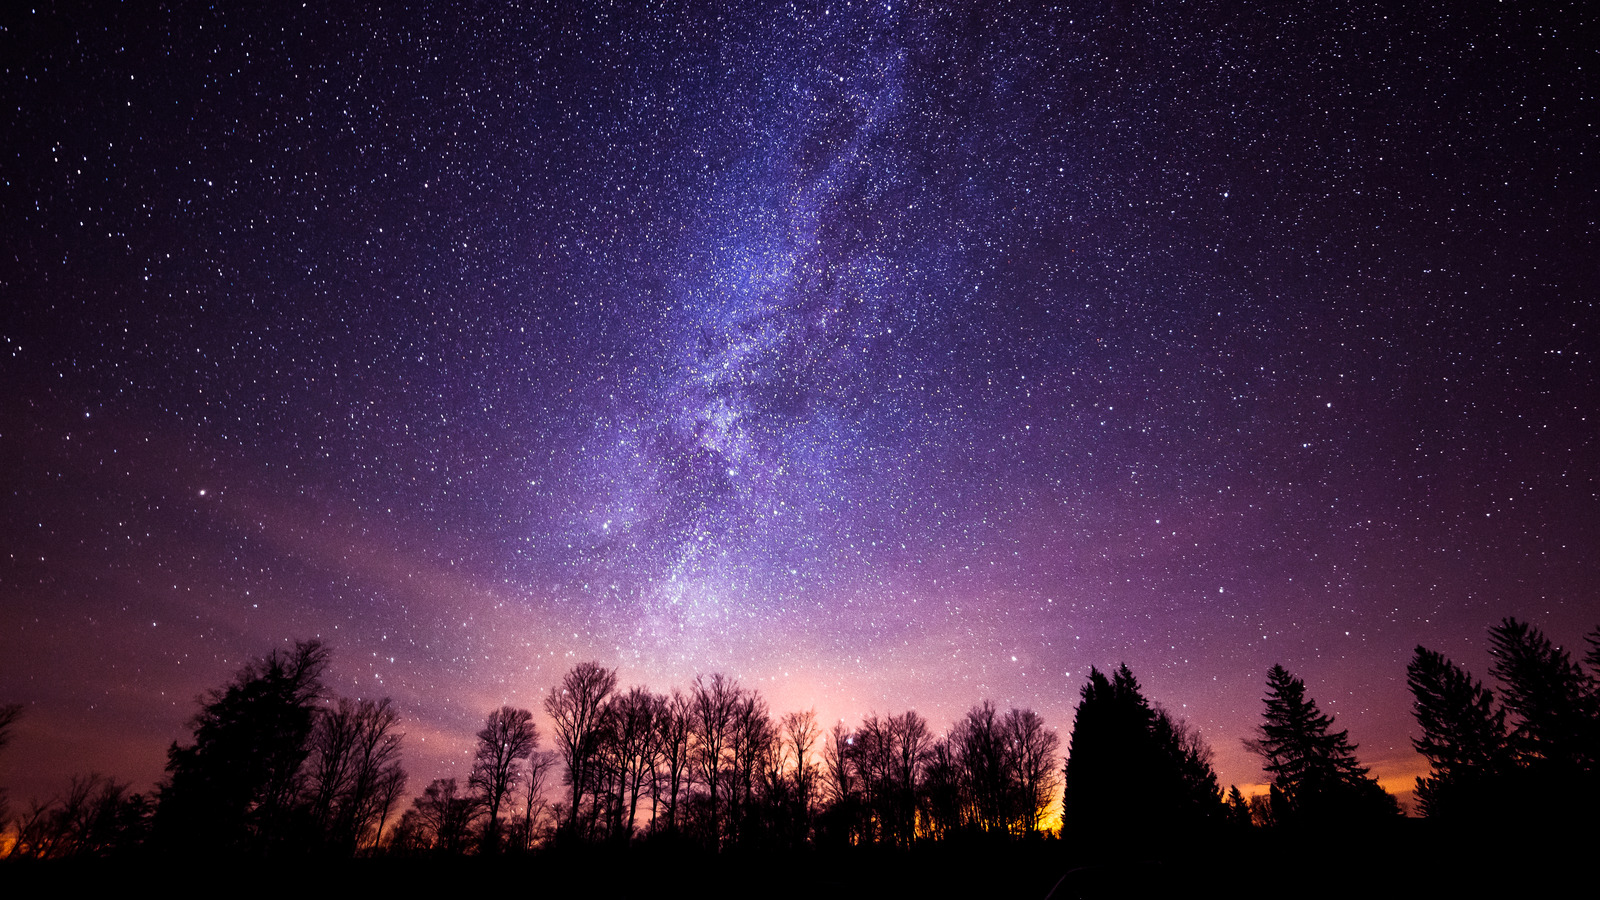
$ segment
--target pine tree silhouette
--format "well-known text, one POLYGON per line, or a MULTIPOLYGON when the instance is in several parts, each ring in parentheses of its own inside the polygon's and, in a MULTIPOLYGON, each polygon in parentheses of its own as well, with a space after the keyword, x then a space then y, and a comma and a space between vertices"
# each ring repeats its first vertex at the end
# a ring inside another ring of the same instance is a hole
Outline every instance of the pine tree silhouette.
POLYGON ((1379 786, 1355 755, 1356 745, 1349 741, 1347 730, 1333 731, 1334 718, 1320 712, 1314 701, 1306 697, 1304 683, 1287 672, 1280 664, 1269 671, 1265 715, 1258 739, 1247 744, 1265 759, 1264 769, 1272 776, 1273 820, 1287 824, 1347 824, 1352 820, 1398 815, 1397 802, 1379 786))
POLYGON ((1503 710, 1496 708, 1491 692, 1443 655, 1418 646, 1407 671, 1407 681, 1414 698, 1413 710, 1423 735, 1412 742, 1416 750, 1430 761, 1431 775, 1417 778, 1416 794, 1421 811, 1426 817, 1464 818, 1481 808, 1510 764, 1503 710))

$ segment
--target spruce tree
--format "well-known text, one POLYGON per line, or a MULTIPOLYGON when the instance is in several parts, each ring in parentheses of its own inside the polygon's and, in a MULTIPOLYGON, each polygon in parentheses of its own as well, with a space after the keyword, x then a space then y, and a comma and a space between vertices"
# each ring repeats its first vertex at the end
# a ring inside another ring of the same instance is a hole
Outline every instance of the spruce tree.
POLYGON ((1075 717, 1065 775, 1064 821, 1081 835, 1125 836, 1130 831, 1179 831, 1223 814, 1221 791, 1210 761, 1210 750, 1195 731, 1146 700, 1136 679, 1124 664, 1111 678, 1092 668, 1075 717))
POLYGON ((1227 810, 1226 817, 1230 824, 1238 828, 1243 828, 1251 826, 1251 816, 1248 802, 1237 785, 1231 785, 1225 800, 1227 810))
MULTIPOLYGON (((1504 791, 1504 806, 1524 822, 1537 823, 1564 820, 1575 810, 1592 809, 1600 804, 1600 691, 1591 675, 1572 662, 1568 652, 1554 645, 1541 631, 1509 617, 1489 632, 1494 658, 1490 673, 1500 682, 1500 699, 1510 730, 1508 747, 1512 762, 1504 791)), ((1593 663, 1600 654, 1592 652, 1586 661, 1593 663)))
POLYGON ((1092 830, 1118 831, 1137 825, 1147 812, 1142 796, 1156 754, 1149 738, 1155 715, 1125 664, 1111 679, 1094 667, 1080 693, 1081 701, 1076 712, 1065 770, 1064 821, 1080 833, 1092 830))
POLYGON ((1347 824, 1350 820, 1398 815, 1398 803, 1380 787, 1358 760, 1346 730, 1333 731, 1333 718, 1320 712, 1314 701, 1306 697, 1304 683, 1287 672, 1280 664, 1269 671, 1264 721, 1257 739, 1248 745, 1265 759, 1264 769, 1272 776, 1273 819, 1282 823, 1347 824))
POLYGON ((1600 761, 1600 698, 1593 680, 1539 630, 1510 617, 1489 632, 1494 659, 1490 673, 1500 682, 1502 703, 1512 718, 1511 745, 1523 762, 1554 777, 1570 777, 1579 772, 1594 773, 1600 761))
POLYGON ((1423 734, 1413 740, 1413 747, 1430 762, 1431 775, 1418 778, 1416 793, 1422 813, 1429 817, 1462 818, 1483 807, 1498 789, 1496 783, 1506 772, 1509 760, 1503 710, 1496 709, 1491 693, 1461 668, 1438 653, 1418 646, 1407 670, 1407 681, 1414 698, 1413 710, 1423 734))

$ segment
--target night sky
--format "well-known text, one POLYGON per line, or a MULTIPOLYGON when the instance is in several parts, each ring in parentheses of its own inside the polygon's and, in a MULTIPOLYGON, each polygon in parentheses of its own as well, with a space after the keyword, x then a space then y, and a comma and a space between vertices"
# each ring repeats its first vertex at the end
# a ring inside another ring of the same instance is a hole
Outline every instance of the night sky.
POLYGON ((573 663, 593 659, 658 692, 717 670, 763 692, 776 712, 815 707, 824 724, 916 708, 938 732, 980 700, 1036 709, 1065 738, 1088 667, 1128 663, 1151 697, 1202 730, 1224 784, 1261 782, 1260 762, 1240 746, 1260 720, 1267 668, 1283 663, 1394 791, 1420 773, 1404 667, 1420 642, 1487 676, 1487 629, 1505 615, 1528 619, 1570 647, 1600 621, 1600 370, 1596 12, 1586 3, 857 3, 445 4, 425 13, 349 5, 47 4, 0 14, 0 701, 27 705, 0 770, 14 804, 61 789, 69 773, 99 771, 151 787, 202 694, 269 649, 316 636, 334 647, 330 687, 352 697, 392 696, 403 715, 412 794, 434 777, 466 777, 473 731, 502 702, 533 709, 573 663))

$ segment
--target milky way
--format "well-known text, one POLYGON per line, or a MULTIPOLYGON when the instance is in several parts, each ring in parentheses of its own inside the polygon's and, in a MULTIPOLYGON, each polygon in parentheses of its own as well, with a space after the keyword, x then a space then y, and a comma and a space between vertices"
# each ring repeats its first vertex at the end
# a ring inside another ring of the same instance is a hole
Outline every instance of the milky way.
POLYGON ((413 786, 456 774, 485 711, 504 702, 532 708, 573 662, 592 658, 660 691, 717 670, 763 691, 778 711, 814 707, 825 722, 916 707, 939 729, 981 700, 1033 708, 1064 733, 1088 668, 1128 662, 1153 698, 1190 720, 1215 747, 1223 783, 1258 784, 1259 762, 1244 751, 1274 662, 1299 675, 1394 791, 1418 773, 1403 668, 1419 642, 1486 674, 1485 630, 1506 614, 1529 619, 1569 645, 1600 620, 1597 586, 1595 61, 1586 6, 1503 4, 1473 12, 1406 5, 869 4, 470 6, 453 13, 36 8, 3 15, 3 383, 0 446, 7 554, 0 562, 0 700, 29 706, 0 770, 15 796, 48 795, 72 772, 97 770, 153 785, 199 694, 274 645, 316 635, 333 645, 335 691, 393 698, 406 717, 413 786))

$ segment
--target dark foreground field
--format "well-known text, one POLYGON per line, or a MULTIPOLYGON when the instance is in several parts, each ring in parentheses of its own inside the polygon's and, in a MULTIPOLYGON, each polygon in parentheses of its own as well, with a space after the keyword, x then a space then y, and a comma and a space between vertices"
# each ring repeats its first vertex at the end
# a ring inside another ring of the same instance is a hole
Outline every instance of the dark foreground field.
POLYGON ((1589 884, 1582 865, 1594 846, 1592 833, 1535 834, 1492 840, 1465 834, 1442 835, 1414 821, 1366 835, 1322 836, 1256 833, 1157 851, 1046 840, 1025 844, 928 846, 909 851, 860 850, 772 855, 728 853, 718 855, 656 846, 623 850, 585 849, 515 858, 187 861, 170 858, 133 858, 90 863, 0 863, 0 882, 6 896, 142 895, 152 887, 157 898, 194 896, 347 897, 531 898, 550 897, 662 897, 857 900, 928 897, 1033 898, 1224 897, 1259 898, 1481 897, 1538 894, 1561 885, 1589 884))

